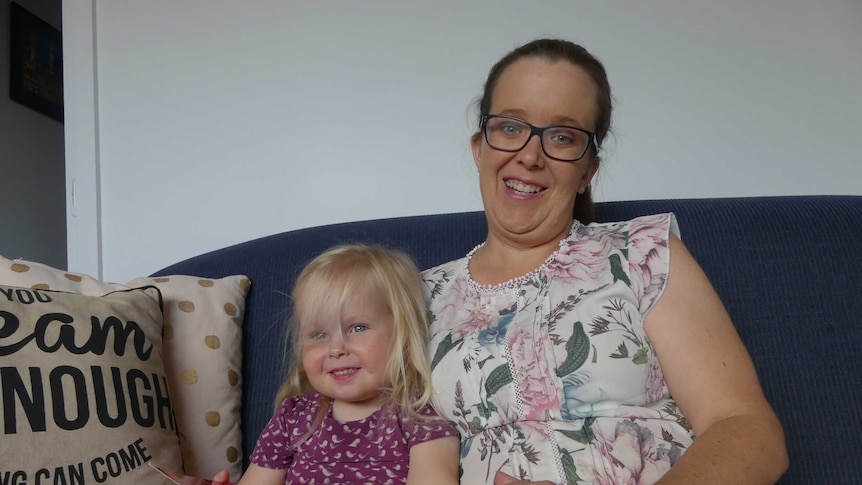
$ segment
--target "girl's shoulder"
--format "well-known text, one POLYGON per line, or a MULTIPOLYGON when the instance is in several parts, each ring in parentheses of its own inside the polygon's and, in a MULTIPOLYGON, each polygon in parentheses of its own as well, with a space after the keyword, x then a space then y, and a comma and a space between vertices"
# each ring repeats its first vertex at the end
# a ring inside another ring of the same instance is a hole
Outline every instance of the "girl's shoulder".
POLYGON ((309 414, 314 415, 320 407, 322 396, 318 393, 312 393, 308 394, 288 397, 280 404, 278 411, 280 414, 301 415, 305 415, 309 414))
POLYGON ((409 413, 394 406, 390 407, 389 412, 393 419, 397 420, 399 426, 411 445, 417 443, 448 436, 459 436, 457 431, 450 422, 438 415, 431 404, 427 404, 415 414, 409 413))

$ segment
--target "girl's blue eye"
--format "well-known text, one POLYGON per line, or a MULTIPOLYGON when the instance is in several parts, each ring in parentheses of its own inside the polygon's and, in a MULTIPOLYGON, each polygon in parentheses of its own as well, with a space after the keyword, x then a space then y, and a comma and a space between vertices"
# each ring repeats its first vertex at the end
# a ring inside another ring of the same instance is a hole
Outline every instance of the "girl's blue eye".
POLYGON ((357 324, 352 326, 351 325, 350 331, 351 333, 355 333, 364 331, 368 329, 368 326, 364 324, 357 324))
POLYGON ((321 340, 325 338, 326 338, 326 333, 321 331, 315 331, 317 332, 313 332, 310 336, 312 340, 321 340))

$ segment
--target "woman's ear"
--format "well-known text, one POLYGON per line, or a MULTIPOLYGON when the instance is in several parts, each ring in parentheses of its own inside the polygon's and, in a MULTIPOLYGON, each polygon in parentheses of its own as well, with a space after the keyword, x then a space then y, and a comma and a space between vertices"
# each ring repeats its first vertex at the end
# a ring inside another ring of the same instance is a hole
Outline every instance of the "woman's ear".
POLYGON ((600 157, 596 156, 590 158, 585 171, 581 178, 580 185, 578 192, 579 194, 583 194, 589 186, 593 178, 597 172, 601 161, 600 157))
POLYGON ((473 155, 474 163, 478 170, 481 157, 482 153, 482 149, 481 138, 479 133, 475 133, 471 138, 471 150, 473 155))

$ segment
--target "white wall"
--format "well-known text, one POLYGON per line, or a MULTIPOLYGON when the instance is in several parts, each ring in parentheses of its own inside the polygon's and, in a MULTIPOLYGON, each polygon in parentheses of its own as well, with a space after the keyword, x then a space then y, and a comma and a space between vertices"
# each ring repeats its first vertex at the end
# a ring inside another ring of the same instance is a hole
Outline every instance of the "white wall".
MULTIPOLYGON (((124 281, 194 255, 242 241, 300 227, 369 218, 481 209, 468 143, 474 120, 468 107, 479 92, 490 65, 513 47, 542 35, 561 36, 588 46, 607 65, 616 101, 615 137, 598 181, 598 200, 799 194, 862 194, 862 122, 862 3, 855 0, 663 1, 618 0, 613 2, 496 0, 465 2, 214 0, 123 2, 100 0, 67 0, 63 9, 84 12, 74 26, 67 12, 65 35, 91 41, 88 89, 66 93, 67 100, 79 96, 77 109, 96 113, 84 140, 96 153, 88 158, 66 152, 70 178, 83 171, 93 187, 89 202, 99 207, 69 222, 101 244, 101 258, 73 257, 75 243, 70 235, 70 269, 94 273, 101 263, 105 279, 124 281)), ((76 250, 98 256, 95 242, 76 250)))
MULTIPOLYGON (((8 258, 25 258, 65 269, 67 264, 66 241, 64 150, 64 128, 62 123, 9 99, 10 65, 10 0, 0 0, 0 211, 2 218, 0 225, 0 254, 8 258)), ((55 28, 61 29, 61 13, 60 0, 15 0, 18 4, 55 28)))

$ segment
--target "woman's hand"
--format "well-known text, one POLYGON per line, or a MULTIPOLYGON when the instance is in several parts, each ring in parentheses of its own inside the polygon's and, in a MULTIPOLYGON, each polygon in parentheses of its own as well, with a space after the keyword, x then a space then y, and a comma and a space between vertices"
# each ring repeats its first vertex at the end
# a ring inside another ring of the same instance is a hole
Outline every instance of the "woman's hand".
POLYGON ((525 481, 520 480, 501 471, 498 471, 495 476, 494 485, 512 485, 529 484, 552 485, 557 485, 552 482, 548 481, 531 482, 525 481))

